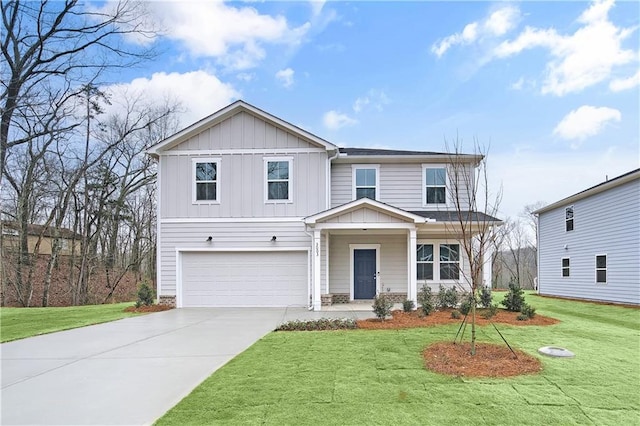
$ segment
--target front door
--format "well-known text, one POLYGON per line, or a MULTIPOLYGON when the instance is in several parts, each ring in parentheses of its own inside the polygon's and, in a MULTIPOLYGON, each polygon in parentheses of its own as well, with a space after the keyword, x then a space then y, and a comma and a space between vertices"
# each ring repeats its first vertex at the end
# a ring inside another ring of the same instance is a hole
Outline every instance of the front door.
POLYGON ((376 261, 376 249, 354 249, 354 299, 374 299, 376 292, 376 274, 377 270, 376 261))

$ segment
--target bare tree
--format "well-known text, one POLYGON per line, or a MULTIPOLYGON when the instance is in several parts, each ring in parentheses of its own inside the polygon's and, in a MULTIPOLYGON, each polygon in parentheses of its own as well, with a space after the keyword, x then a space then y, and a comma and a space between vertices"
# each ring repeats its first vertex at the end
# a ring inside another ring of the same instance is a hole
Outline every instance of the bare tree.
MULTIPOLYGON (((490 267, 490 255, 496 235, 494 229, 502 223, 494 217, 498 210, 502 195, 501 190, 494 194, 490 190, 487 171, 487 150, 475 140, 471 157, 462 153, 462 143, 457 139, 451 148, 447 145, 447 150, 451 153, 449 157, 449 175, 448 184, 454 210, 451 214, 451 221, 453 225, 449 226, 449 232, 453 233, 460 242, 468 264, 461 272, 475 300, 479 291, 483 286, 483 271, 485 267, 490 267), (475 167, 469 164, 470 159, 475 161, 475 167)), ((471 354, 475 356, 476 328, 476 303, 471 303, 471 354)))
POLYGON ((96 10, 77 0, 33 2, 29 1, 12 0, 0 2, 0 16, 2 23, 0 46, 2 57, 0 72, 0 104, 0 170, 4 171, 7 152, 10 148, 25 143, 30 139, 73 128, 78 123, 71 122, 59 127, 54 126, 39 112, 41 126, 26 133, 20 131, 22 127, 27 126, 34 106, 45 107, 52 104, 57 109, 84 89, 75 83, 97 83, 97 78, 109 68, 129 66, 153 56, 153 52, 144 46, 136 48, 130 43, 126 44, 125 37, 152 37, 156 34, 139 18, 144 15, 144 3, 125 0, 113 3, 100 10, 96 10))

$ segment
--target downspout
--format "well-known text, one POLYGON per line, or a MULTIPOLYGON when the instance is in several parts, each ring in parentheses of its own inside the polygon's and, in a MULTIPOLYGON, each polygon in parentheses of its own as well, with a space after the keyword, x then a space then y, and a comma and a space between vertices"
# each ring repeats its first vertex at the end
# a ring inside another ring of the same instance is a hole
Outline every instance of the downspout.
POLYGON ((328 157, 327 161, 326 172, 326 204, 325 209, 327 210, 331 208, 331 162, 338 157, 340 153, 338 147, 334 156, 328 157))
POLYGON ((536 292, 539 296, 540 292, 540 237, 539 214, 535 214, 536 224, 536 276, 535 280, 536 292))

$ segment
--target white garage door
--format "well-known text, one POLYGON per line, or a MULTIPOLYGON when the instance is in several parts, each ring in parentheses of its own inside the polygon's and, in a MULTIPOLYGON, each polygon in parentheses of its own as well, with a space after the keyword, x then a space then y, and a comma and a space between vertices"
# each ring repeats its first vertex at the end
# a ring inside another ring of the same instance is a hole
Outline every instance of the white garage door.
POLYGON ((267 307, 308 306, 308 252, 283 252, 188 252, 182 254, 182 307, 263 306, 267 307))

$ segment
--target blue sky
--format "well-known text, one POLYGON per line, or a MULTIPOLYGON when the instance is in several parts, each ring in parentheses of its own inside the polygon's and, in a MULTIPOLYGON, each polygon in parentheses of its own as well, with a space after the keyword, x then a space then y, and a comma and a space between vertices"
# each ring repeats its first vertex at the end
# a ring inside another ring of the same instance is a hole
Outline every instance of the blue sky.
POLYGON ((146 22, 163 27, 163 34, 151 40, 128 40, 157 47, 162 53, 152 62, 112 77, 114 91, 140 92, 155 100, 168 96, 180 101, 186 110, 180 119, 184 127, 239 98, 341 146, 350 146, 445 151, 445 142, 460 138, 466 151, 473 150, 473 139, 489 147, 489 167, 493 190, 503 187, 502 217, 517 215, 525 204, 543 200, 549 203, 640 166, 639 117, 640 91, 639 30, 640 3, 606 1, 584 2, 171 2, 146 2, 146 22))

